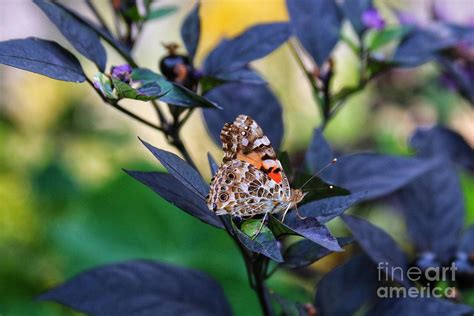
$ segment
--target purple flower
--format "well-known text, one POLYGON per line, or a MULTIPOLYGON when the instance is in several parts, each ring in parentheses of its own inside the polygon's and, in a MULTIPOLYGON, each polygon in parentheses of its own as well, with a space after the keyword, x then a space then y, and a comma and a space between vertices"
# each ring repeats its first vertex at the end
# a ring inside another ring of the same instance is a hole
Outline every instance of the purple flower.
POLYGON ((452 75, 447 73, 448 72, 443 72, 439 78, 439 80, 440 84, 446 88, 448 90, 452 92, 454 92, 457 90, 458 86, 458 85, 457 81, 453 78, 452 79, 452 75))
POLYGON ((419 22, 415 16, 406 12, 397 12, 397 17, 400 24, 405 25, 415 25, 419 22))
POLYGON ((362 21, 365 27, 372 29, 380 30, 384 28, 385 26, 385 22, 381 15, 380 14, 377 9, 373 8, 370 8, 363 12, 362 17, 362 21))
POLYGON ((198 69, 193 69, 191 73, 193 79, 198 80, 204 76, 202 75, 204 75, 202 70, 198 69))
POLYGON ((99 79, 96 77, 94 77, 93 80, 93 84, 96 89, 101 91, 102 93, 102 89, 99 79))
POLYGON ((127 64, 123 64, 125 65, 121 65, 112 67, 111 74, 112 78, 113 78, 117 79, 126 83, 129 83, 131 78, 132 67, 127 64))

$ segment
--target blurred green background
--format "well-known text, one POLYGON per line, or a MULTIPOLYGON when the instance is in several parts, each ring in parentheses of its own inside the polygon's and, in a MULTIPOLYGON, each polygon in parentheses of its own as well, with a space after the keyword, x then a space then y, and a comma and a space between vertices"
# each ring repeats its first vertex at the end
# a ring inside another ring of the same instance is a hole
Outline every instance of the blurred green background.
MULTIPOLYGON (((254 315, 260 312, 257 300, 248 284, 243 264, 233 243, 223 232, 205 225, 172 206, 122 172, 121 168, 144 170, 157 170, 161 169, 136 139, 139 135, 156 146, 170 150, 162 136, 130 120, 103 103, 86 84, 64 83, 0 65, 0 315, 72 315, 70 311, 55 304, 33 302, 36 295, 81 271, 96 265, 134 258, 150 258, 200 269, 209 273, 223 285, 237 315, 254 315)), ((393 72, 378 80, 352 99, 328 127, 326 135, 337 149, 345 151, 370 150, 393 154, 410 154, 406 139, 417 126, 441 122, 462 134, 470 144, 474 144, 474 111, 462 98, 440 86, 437 69, 431 63, 417 69, 393 72)), ((294 154, 303 151, 321 118, 304 75, 292 58, 286 45, 254 64, 268 81, 284 107, 285 137, 283 148, 294 154)), ((199 61, 224 36, 233 36, 254 23, 288 20, 284 0, 268 0, 257 2, 249 0, 210 1, 202 0, 203 31, 198 57, 199 61)), ((22 37, 35 36, 52 39, 73 50, 43 14, 29 1, 2 0, 0 4, 0 40, 22 37)), ((165 54, 160 42, 179 41, 180 22, 192 6, 192 1, 159 1, 160 4, 178 3, 179 12, 148 24, 134 54, 141 66, 157 69, 158 59, 165 54)), ((276 292, 303 302, 311 300, 315 280, 341 260, 341 255, 333 255, 322 260, 309 270, 277 273, 270 285, 276 292)), ((199 112, 195 112, 183 131, 185 142, 202 173, 209 176, 205 154, 209 151, 217 158, 221 157, 220 149, 208 137, 199 112)), ((401 218, 386 205, 371 205, 359 211, 384 228, 410 252, 409 244, 401 218)), ((336 88, 357 81, 357 64, 355 58, 343 44, 336 48, 336 88)), ((468 212, 466 224, 474 223, 474 179, 464 174, 462 178, 468 212)), ((143 102, 128 102, 127 108, 153 119, 152 107, 143 102)), ((392 1, 379 3, 391 22, 387 4, 407 8, 425 1, 410 2, 392 1)), ((337 236, 346 233, 336 219, 330 226, 337 236)), ((94 1, 112 21, 107 1, 94 1)), ((123 62, 109 50, 109 67, 123 62)), ((91 77, 95 68, 82 57, 81 63, 91 77)), ((86 7, 70 0, 71 5, 87 14, 86 7)))

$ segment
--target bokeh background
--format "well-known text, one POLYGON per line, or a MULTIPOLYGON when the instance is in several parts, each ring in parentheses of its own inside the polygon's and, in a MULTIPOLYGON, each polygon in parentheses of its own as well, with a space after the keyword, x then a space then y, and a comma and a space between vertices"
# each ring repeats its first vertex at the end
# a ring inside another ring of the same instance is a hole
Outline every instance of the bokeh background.
MULTIPOLYGON (((36 295, 81 271, 96 265, 134 258, 150 258, 200 269, 209 273, 223 285, 237 315, 257 315, 260 310, 257 300, 248 285, 243 263, 230 239, 222 232, 203 224, 175 208, 123 173, 121 169, 156 170, 161 168, 137 140, 138 135, 160 148, 172 150, 161 135, 129 119, 102 102, 87 84, 65 83, 0 65, 0 315, 70 315, 74 313, 56 304, 33 302, 36 295)), ((470 144, 474 145, 474 112, 468 102, 442 85, 437 67, 429 63, 416 69, 392 72, 373 82, 363 92, 352 98, 327 128, 326 136, 338 150, 347 152, 365 150, 408 156, 407 139, 417 126, 439 122, 459 132, 470 144)), ((254 64, 267 80, 284 108, 285 135, 283 149, 295 154, 303 150, 308 144, 313 130, 320 121, 319 113, 304 75, 292 57, 288 46, 284 45, 270 55, 254 64)), ((225 36, 234 36, 255 23, 288 20, 284 0, 202 0, 202 34, 198 55, 198 61, 225 36)), ((26 0, 0 0, 0 40, 33 36, 55 40, 75 51, 35 5, 26 0)), ((157 1, 161 4, 175 4, 180 8, 176 13, 146 25, 134 53, 141 66, 157 70, 158 59, 165 54, 161 42, 180 41, 179 28, 184 17, 193 5, 192 1, 157 1)), ((285 296, 304 302, 310 300, 317 279, 350 253, 350 248, 343 254, 330 255, 309 269, 293 272, 279 271, 271 281, 271 287, 285 296)), ((208 137, 199 112, 195 112, 183 130, 185 142, 201 171, 208 176, 206 154, 209 150, 217 158, 221 157, 220 149, 208 137)), ((403 222, 397 212, 382 203, 358 210, 387 231, 410 252, 403 222)), ((357 61, 345 46, 336 47, 336 87, 357 81, 357 61)), ((390 8, 403 8, 428 20, 428 1, 376 1, 389 23, 394 21, 390 8)), ((470 0, 444 0, 446 17, 455 21, 474 21, 474 3, 470 0)), ((466 174, 461 177, 468 211, 466 225, 474 223, 474 179, 466 174)), ((129 101, 126 105, 131 110, 154 119, 152 109, 146 103, 129 101)), ((111 23, 112 17, 107 0, 96 0, 96 4, 111 23)), ((335 235, 347 234, 337 220, 329 224, 335 235)), ((109 66, 123 63, 118 56, 108 50, 109 66)), ((95 67, 79 56, 83 67, 91 78, 95 67)), ((78 1, 68 3, 87 15, 87 8, 78 1)))

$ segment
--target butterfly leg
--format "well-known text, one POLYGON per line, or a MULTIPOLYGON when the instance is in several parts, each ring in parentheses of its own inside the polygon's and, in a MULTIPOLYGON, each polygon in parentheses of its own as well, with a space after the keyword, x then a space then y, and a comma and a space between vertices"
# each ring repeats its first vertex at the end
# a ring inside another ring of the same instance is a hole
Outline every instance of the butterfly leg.
POLYGON ((260 225, 256 233, 252 239, 254 239, 258 236, 262 229, 268 216, 269 212, 265 212, 264 216, 263 217, 260 225))
POLYGON ((307 217, 301 215, 299 212, 297 205, 295 206, 296 210, 296 213, 298 218, 302 220, 306 219, 307 217))
POLYGON ((289 210, 291 206, 292 205, 288 206, 288 207, 285 211, 282 217, 281 223, 282 222, 283 223, 285 219, 286 215, 289 210))

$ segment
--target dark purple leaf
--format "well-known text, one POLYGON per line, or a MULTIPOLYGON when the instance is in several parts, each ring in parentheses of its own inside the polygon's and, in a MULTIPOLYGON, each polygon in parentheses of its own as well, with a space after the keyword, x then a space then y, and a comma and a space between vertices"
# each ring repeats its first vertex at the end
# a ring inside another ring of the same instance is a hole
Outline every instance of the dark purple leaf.
MULTIPOLYGON (((286 249, 283 256, 284 260, 283 266, 290 268, 301 268, 307 266, 332 253, 332 251, 313 242, 307 239, 303 239, 292 244, 286 249)), ((342 247, 354 241, 352 237, 343 237, 341 238, 337 238, 339 245, 342 247)))
POLYGON ((138 94, 141 95, 148 97, 158 97, 163 94, 163 92, 158 84, 154 83, 147 83, 147 84, 137 90, 138 94))
POLYGON ((373 7, 373 0, 344 0, 342 7, 344 14, 351 24, 356 32, 360 36, 367 29, 362 20, 363 13, 369 9, 373 7))
POLYGON ((365 192, 364 200, 371 200, 385 196, 399 189, 433 168, 435 164, 433 160, 414 158, 409 158, 377 154, 365 153, 360 153, 339 157, 336 163, 321 173, 321 177, 328 182, 345 188, 349 190, 353 193, 360 192, 365 192))
POLYGON ((474 149, 456 132, 442 126, 437 125, 429 128, 418 128, 415 132, 410 141, 410 145, 415 148, 418 154, 422 156, 443 156, 460 165, 469 170, 474 171, 474 149))
POLYGON ((17 68, 47 76, 54 79, 79 83, 85 81, 85 75, 77 58, 64 48, 55 42, 32 37, 24 39, 17 39, 0 42, 0 63, 17 68))
POLYGON ((158 84, 154 83, 149 83, 142 86, 142 87, 136 90, 138 94, 139 95, 147 97, 158 97, 162 95, 163 93, 162 89, 161 88, 158 84))
POLYGON ((218 46, 208 55, 204 62, 203 68, 205 75, 220 78, 221 75, 225 75, 231 72, 244 67, 249 63, 265 56, 280 46, 288 39, 291 34, 288 23, 270 23, 268 24, 262 24, 254 26, 235 38, 222 40, 218 46))
POLYGON ((454 34, 455 36, 461 44, 470 45, 474 45, 474 28, 468 23, 462 25, 460 24, 453 24, 449 23, 448 26, 454 34))
POLYGON ((287 0, 287 5, 294 31, 296 35, 305 49, 313 58, 320 67, 328 57, 339 40, 340 30, 343 18, 335 0, 301 0, 295 1, 291 0, 287 0))
POLYGON ((351 258, 348 262, 334 269, 324 276, 318 284, 315 301, 315 306, 319 315, 325 316, 328 315, 354 315, 357 310, 363 305, 375 299, 378 283, 376 266, 373 263, 364 253, 351 258))
POLYGON ((106 52, 100 41, 99 37, 91 27, 70 14, 62 8, 51 2, 42 0, 34 0, 34 2, 48 17, 56 26, 64 36, 73 46, 79 52, 97 65, 100 71, 104 72, 107 59, 106 52))
POLYGON ((305 204, 313 201, 338 196, 342 196, 349 195, 350 191, 332 184, 330 184, 317 177, 313 177, 313 175, 302 172, 296 171, 292 185, 296 188, 301 188, 306 194, 301 204, 305 204))
POLYGON ((391 236, 378 227, 373 225, 364 219, 347 215, 342 215, 341 217, 352 233, 355 239, 364 251, 375 263, 384 267, 384 271, 389 271, 388 279, 397 281, 404 286, 409 287, 410 283, 406 276, 407 260, 405 255, 398 246, 391 236))
POLYGON ((287 213, 284 223, 283 224, 280 220, 273 216, 270 217, 270 224, 272 231, 278 235, 291 234, 302 236, 307 239, 332 251, 343 251, 343 250, 338 243, 337 239, 333 236, 326 226, 317 221, 315 218, 308 218, 302 219, 298 218, 295 211, 287 213))
POLYGON ((189 56, 193 61, 197 50, 199 42, 201 29, 199 13, 200 3, 198 2, 187 16, 184 21, 181 28, 181 35, 189 56))
POLYGON ((323 224, 340 215, 344 213, 344 211, 352 206, 362 199, 366 195, 362 192, 343 196, 337 196, 310 202, 299 207, 299 211, 302 216, 314 218, 323 224))
POLYGON ((309 316, 308 313, 306 306, 301 303, 292 301, 278 294, 271 290, 270 294, 271 298, 280 306, 281 310, 279 315, 284 316, 309 316))
POLYGON ((393 57, 393 62, 405 67, 415 67, 427 62, 435 58, 437 53, 442 50, 453 46, 459 42, 459 36, 456 31, 456 30, 445 24, 439 23, 432 23, 429 27, 423 28, 415 27, 405 36, 399 45, 393 57))
POLYGON ((211 175, 214 176, 217 172, 219 167, 209 152, 207 155, 210 168, 211 172, 211 175))
POLYGON ((149 172, 129 171, 125 170, 126 173, 147 186, 164 199, 191 215, 206 223, 219 228, 223 228, 223 225, 219 218, 215 214, 215 213, 209 210, 203 197, 197 195, 192 192, 172 175, 166 173, 154 172, 149 172))
POLYGON ((379 301, 367 314, 367 316, 375 316, 382 315, 386 316, 419 315, 442 316, 455 316, 473 314, 474 308, 466 305, 454 303, 444 299, 430 298, 425 297, 411 298, 385 298, 379 301))
POLYGON ((314 132, 312 140, 306 152, 305 160, 308 167, 309 167, 310 171, 314 173, 319 171, 326 167, 330 163, 334 157, 333 152, 329 144, 324 137, 322 133, 321 129, 317 128, 314 132))
POLYGON ((465 213, 464 200, 459 179, 454 169, 447 160, 441 160, 437 168, 420 177, 402 189, 399 193, 400 202, 405 214, 408 230, 411 237, 419 252, 433 252, 441 262, 446 262, 449 258, 455 254, 463 225, 465 213))
POLYGON ((275 149, 279 149, 283 134, 283 128, 282 109, 280 104, 268 87, 264 85, 230 83, 216 87, 206 94, 207 98, 224 107, 223 111, 217 111, 213 109, 204 109, 203 113, 206 124, 210 134, 217 143, 220 144, 220 132, 225 122, 233 122, 239 114, 245 114, 251 116, 261 127, 272 143, 272 145, 275 149))
POLYGON ((165 77, 145 68, 134 68, 132 74, 132 80, 139 82, 145 85, 153 83, 157 85, 161 88, 161 93, 159 97, 160 100, 177 106, 190 107, 220 107, 201 96, 181 85, 168 81, 165 77))
POLYGON ((146 260, 136 260, 98 267, 79 274, 65 283, 41 295, 38 300, 55 301, 84 313, 94 315, 145 315, 233 315, 230 306, 220 286, 212 279, 204 273, 194 270, 146 260))
POLYGON ((248 67, 245 67, 231 72, 220 75, 215 79, 220 80, 227 82, 237 82, 251 84, 266 84, 265 80, 254 70, 253 70, 248 67))
MULTIPOLYGON (((443 68, 443 78, 448 80, 449 88, 454 88, 458 90, 462 96, 466 98, 471 103, 469 104, 474 105, 474 64, 465 63, 464 60, 456 59, 452 60, 439 54, 437 57, 437 61, 443 68)), ((474 35, 471 36, 474 38, 474 35)))
POLYGON ((159 149, 144 141, 139 139, 162 164, 168 171, 168 172, 193 193, 201 197, 205 197, 209 191, 209 187, 207 183, 205 183, 199 173, 185 161, 176 155, 170 152, 163 150, 159 149))
POLYGON ((109 31, 97 25, 93 22, 87 18, 79 14, 73 10, 61 4, 62 3, 55 2, 55 5, 61 8, 80 21, 84 24, 88 26, 102 38, 112 45, 123 56, 130 57, 130 48, 126 46, 112 36, 109 31))
MULTIPOLYGON (((435 166, 436 162, 431 159, 408 158, 370 153, 358 153, 338 157, 335 164, 331 165, 321 172, 320 177, 328 182, 350 190, 352 193, 361 192, 367 193, 362 200, 376 199, 389 194, 397 190, 413 180, 422 174, 430 170, 435 166)), ((317 129, 314 134, 312 142, 306 154, 306 163, 312 172, 320 171, 327 166, 333 157, 332 150, 320 132, 317 129)))
POLYGON ((277 262, 283 262, 283 258, 278 243, 273 234, 268 228, 264 227, 258 235, 253 239, 236 227, 234 223, 232 222, 234 232, 236 233, 237 237, 242 244, 249 250, 253 252, 259 253, 277 262))

